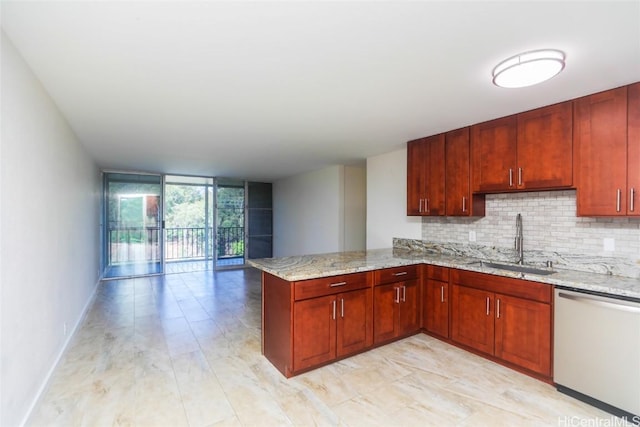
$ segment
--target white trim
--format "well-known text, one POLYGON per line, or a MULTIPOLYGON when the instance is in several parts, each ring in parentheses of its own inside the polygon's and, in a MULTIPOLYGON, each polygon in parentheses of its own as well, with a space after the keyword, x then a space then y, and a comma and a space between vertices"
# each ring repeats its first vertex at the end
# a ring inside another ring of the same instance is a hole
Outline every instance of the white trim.
POLYGON ((59 353, 44 379, 25 415, 19 426, 23 427, 32 416, 34 410, 41 401, 42 398, 49 387, 52 376, 66 352, 78 329, 85 319, 89 309, 93 304, 97 294, 97 290, 100 284, 100 280, 98 280, 94 288, 90 297, 85 305, 79 318, 68 337, 64 343, 59 353))

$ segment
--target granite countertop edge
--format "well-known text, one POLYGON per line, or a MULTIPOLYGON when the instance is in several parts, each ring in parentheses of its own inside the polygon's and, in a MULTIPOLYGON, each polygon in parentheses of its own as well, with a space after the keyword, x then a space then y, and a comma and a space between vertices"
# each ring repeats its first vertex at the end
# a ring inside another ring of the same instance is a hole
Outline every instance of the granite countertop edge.
POLYGON ((479 264, 480 260, 472 257, 443 255, 393 249, 389 248, 363 251, 340 252, 310 255, 248 260, 249 264, 258 269, 288 281, 299 281, 408 265, 427 264, 520 279, 580 290, 595 292, 640 300, 640 279, 554 268, 555 273, 547 276, 515 272, 487 267, 479 264))

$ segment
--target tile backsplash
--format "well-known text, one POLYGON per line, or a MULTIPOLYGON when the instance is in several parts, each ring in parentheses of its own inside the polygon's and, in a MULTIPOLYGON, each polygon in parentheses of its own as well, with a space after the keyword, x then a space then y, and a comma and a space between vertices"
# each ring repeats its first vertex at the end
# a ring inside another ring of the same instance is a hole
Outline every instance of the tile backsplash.
POLYGON ((479 218, 444 217, 422 217, 422 241, 429 242, 488 247, 503 250, 513 249, 516 230, 516 214, 522 213, 523 223, 525 260, 528 252, 532 255, 556 254, 564 257, 590 259, 610 258, 617 259, 628 266, 637 265, 640 269, 640 218, 589 218, 576 216, 576 190, 486 195, 486 216, 479 218), (475 233, 475 242, 470 242, 470 232, 475 233), (605 239, 609 247, 605 251, 605 239))

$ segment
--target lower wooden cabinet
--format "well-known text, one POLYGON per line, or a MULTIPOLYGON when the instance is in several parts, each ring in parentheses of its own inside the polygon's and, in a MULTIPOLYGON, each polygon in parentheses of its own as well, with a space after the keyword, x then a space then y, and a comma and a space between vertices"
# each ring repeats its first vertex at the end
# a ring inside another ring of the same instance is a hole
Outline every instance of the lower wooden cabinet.
POLYGON ((551 377, 551 286, 538 283, 489 275, 480 273, 458 271, 452 279, 451 306, 451 339, 455 342, 495 357, 546 377, 551 377))
POLYGON ((406 266, 384 269, 375 271, 373 296, 374 302, 374 319, 373 323, 374 339, 374 344, 386 342, 416 333, 420 330, 420 290, 419 265, 406 266))
POLYGON ((551 380, 551 319, 552 287, 545 284, 444 267, 415 265, 294 282, 290 282, 263 272, 262 299, 262 352, 287 378, 352 354, 364 351, 375 344, 382 344, 417 333, 422 326, 426 332, 510 366, 546 380, 551 380))
POLYGON ((373 344, 373 328, 372 324, 373 308, 372 272, 368 272, 291 282, 282 279, 267 273, 263 273, 262 288, 262 352, 273 365, 287 377, 297 374, 340 358, 365 350, 373 344))
POLYGON ((449 338, 449 268, 429 265, 424 268, 425 273, 423 281, 424 285, 423 296, 423 303, 422 315, 423 326, 426 331, 444 338, 449 338))
POLYGON ((363 289, 329 296, 308 299, 295 302, 294 307, 294 359, 293 366, 296 371, 325 363, 334 359, 364 350, 371 345, 371 327, 370 323, 371 299, 371 289, 363 289))

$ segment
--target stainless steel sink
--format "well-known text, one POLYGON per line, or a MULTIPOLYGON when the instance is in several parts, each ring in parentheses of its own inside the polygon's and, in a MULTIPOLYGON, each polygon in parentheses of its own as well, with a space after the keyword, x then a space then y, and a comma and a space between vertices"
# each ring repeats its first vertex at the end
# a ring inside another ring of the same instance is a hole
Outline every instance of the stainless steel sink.
POLYGON ((493 268, 511 271, 529 274, 545 275, 549 275, 555 273, 555 271, 548 269, 538 268, 530 266, 510 264, 506 264, 484 261, 477 261, 470 264, 478 264, 484 267, 493 268))

